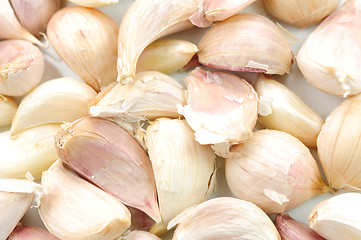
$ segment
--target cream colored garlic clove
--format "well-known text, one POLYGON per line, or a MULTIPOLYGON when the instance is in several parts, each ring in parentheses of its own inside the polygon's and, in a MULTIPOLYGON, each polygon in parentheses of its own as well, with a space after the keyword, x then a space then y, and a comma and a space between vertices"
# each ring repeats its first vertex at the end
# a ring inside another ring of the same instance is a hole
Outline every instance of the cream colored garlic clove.
POLYGON ((81 6, 86 7, 96 8, 106 6, 112 4, 118 3, 120 1, 118 0, 68 0, 68 1, 81 6))
POLYGON ((279 28, 271 21, 263 16, 252 13, 241 13, 230 18, 222 22, 217 23, 210 28, 202 38, 198 46, 199 50, 198 55, 200 63, 208 67, 234 71, 261 72, 269 74, 277 74, 282 75, 285 73, 290 73, 290 67, 293 61, 293 56, 289 43, 279 28))
POLYGON ((36 239, 37 240, 57 240, 59 239, 52 235, 46 230, 47 229, 31 226, 23 226, 20 222, 9 236, 7 240, 32 240, 36 239))
POLYGON ((359 59, 361 55, 361 48, 353 47, 361 45, 361 34, 355 34, 361 27, 361 2, 358 0, 351 0, 346 2, 343 6, 332 14, 319 25, 309 36, 299 51, 297 58, 297 62, 300 69, 307 81, 312 85, 322 91, 332 94, 345 97, 349 95, 353 95, 361 92, 361 78, 359 72, 361 65, 359 59))
POLYGON ((316 147, 317 137, 323 124, 322 118, 302 101, 295 93, 280 83, 267 76, 259 74, 255 85, 255 89, 260 99, 268 99, 270 102, 270 114, 264 116, 260 113, 259 118, 260 122, 266 127, 272 129, 286 132, 301 140, 307 147, 316 147))
POLYGON ((67 7, 56 12, 51 19, 47 27, 48 38, 55 50, 70 68, 83 80, 97 91, 115 81, 117 73, 116 66, 117 36, 118 26, 109 16, 98 10, 89 8, 77 7, 67 7))
POLYGON ((88 115, 88 110, 87 105, 90 100, 95 97, 97 93, 88 85, 72 78, 59 78, 42 83, 27 95, 24 98, 21 102, 11 125, 11 135, 13 136, 26 129, 46 123, 62 123, 68 121, 73 121, 77 119, 88 115))
POLYGON ((271 240, 279 240, 281 239, 274 225, 267 215, 253 203, 229 197, 220 197, 205 202, 187 209, 177 216, 168 225, 168 229, 178 224, 178 225, 174 233, 173 240, 213 240, 236 239, 248 239, 271 240))
POLYGON ((155 182, 152 167, 149 158, 144 150, 134 138, 125 130, 112 121, 103 118, 87 117, 78 120, 72 123, 64 124, 55 137, 56 145, 60 159, 66 164, 83 177, 120 199, 124 204, 140 209, 146 213, 156 221, 160 221, 155 182))
POLYGON ((255 132, 252 137, 240 144, 231 147, 230 152, 227 156, 225 167, 227 183, 235 196, 241 199, 253 202, 267 213, 279 213, 292 208, 302 203, 316 195, 326 192, 329 188, 322 179, 316 162, 308 149, 296 138, 284 132, 273 130, 261 130, 255 132))
POLYGON ((43 76, 44 70, 44 61, 43 56, 39 49, 27 41, 19 40, 6 40, 0 42, 0 94, 18 97, 26 94, 39 84, 43 76))
POLYGON ((46 190, 40 200, 39 213, 43 222, 49 231, 55 236, 63 240, 81 240, 85 239, 94 240, 112 240, 120 236, 130 225, 130 212, 119 200, 83 179, 76 175, 70 170, 63 166, 62 162, 58 159, 42 176, 42 184, 46 190))
POLYGON ((5 96, 0 95, 0 126, 3 126, 10 125, 12 122, 18 107, 17 103, 11 99, 5 96))
POLYGON ((145 139, 154 172, 158 195, 159 205, 162 219, 162 223, 156 223, 149 231, 155 234, 160 235, 166 231, 166 226, 170 220, 185 209, 206 200, 215 188, 216 174, 215 156, 210 146, 202 146, 195 141, 194 137, 194 133, 184 120, 170 119, 162 118, 154 121, 147 127, 145 139))
POLYGON ((185 80, 187 87, 186 95, 187 101, 187 105, 183 107, 179 106, 179 112, 184 115, 188 123, 195 132, 196 140, 201 144, 216 144, 226 142, 235 143, 246 140, 252 135, 252 130, 257 122, 258 102, 258 97, 252 86, 239 77, 230 73, 213 71, 209 71, 199 68, 195 69, 185 80))
POLYGON ((132 231, 121 237, 119 240, 161 240, 158 237, 148 232, 142 231, 132 231))

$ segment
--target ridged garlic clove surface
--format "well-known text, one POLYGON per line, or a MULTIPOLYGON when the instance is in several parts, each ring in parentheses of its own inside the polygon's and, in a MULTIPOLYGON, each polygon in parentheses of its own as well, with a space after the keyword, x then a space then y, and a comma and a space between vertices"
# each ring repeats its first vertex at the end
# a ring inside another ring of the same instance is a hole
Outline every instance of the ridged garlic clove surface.
POLYGON ((14 117, 16 113, 18 106, 18 105, 16 102, 9 98, 5 96, 0 95, 0 126, 4 126, 9 125, 11 124, 14 117))
POLYGON ((119 240, 161 240, 158 237, 148 232, 142 231, 132 231, 121 237, 119 240))
POLYGON ((41 240, 57 240, 59 239, 49 233, 46 229, 32 226, 23 226, 20 222, 15 228, 10 235, 9 234, 8 240, 34 240, 32 239, 41 240))
POLYGON ((118 0, 70 0, 68 1, 78 5, 85 7, 87 7, 96 8, 106 6, 112 4, 118 3, 120 1, 118 0))

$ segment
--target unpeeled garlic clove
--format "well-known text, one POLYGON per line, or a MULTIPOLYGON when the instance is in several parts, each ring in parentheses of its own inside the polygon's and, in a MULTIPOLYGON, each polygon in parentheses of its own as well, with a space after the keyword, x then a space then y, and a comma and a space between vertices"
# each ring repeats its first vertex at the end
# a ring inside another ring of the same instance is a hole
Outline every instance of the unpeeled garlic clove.
POLYGON ((87 105, 90 100, 95 97, 97 93, 88 85, 72 78, 59 78, 42 83, 27 95, 24 98, 21 102, 11 125, 11 135, 13 136, 26 129, 43 124, 50 123, 62 123, 68 121, 73 121, 77 119, 88 115, 88 109, 87 105))
POLYGON ((77 7, 67 7, 56 12, 52 17, 47 27, 47 34, 50 41, 55 50, 68 66, 83 80, 99 92, 102 87, 105 87, 116 80, 117 72, 116 66, 117 52, 117 36, 118 26, 109 16, 98 10, 89 8, 77 7))
POLYGON ((258 97, 252 86, 239 77, 230 73, 213 71, 209 71, 199 68, 195 69, 185 80, 187 87, 186 95, 187 101, 187 105, 183 107, 179 106, 179 111, 184 117, 195 132, 196 140, 201 144, 214 144, 226 142, 235 143, 246 140, 252 135, 252 130, 257 122, 258 102, 258 97))
POLYGON ((235 239, 248 239, 271 240, 279 240, 281 239, 275 227, 269 217, 253 203, 229 197, 221 197, 212 199, 200 204, 187 209, 177 216, 168 225, 168 229, 178 224, 178 225, 174 233, 173 240, 212 240, 235 239))
POLYGON ((4 126, 9 125, 11 124, 14 117, 16 113, 18 106, 16 102, 9 98, 5 96, 0 95, 0 126, 4 126))
POLYGON ((121 237, 119 240, 161 240, 158 237, 148 232, 142 231, 132 231, 121 237))
POLYGON ((155 224, 149 231, 155 234, 160 235, 166 231, 166 226, 170 220, 185 209, 201 202, 207 199, 214 189, 216 180, 215 175, 216 171, 215 156, 213 151, 210 146, 203 146, 197 143, 194 138, 194 133, 184 120, 160 118, 154 121, 147 127, 145 139, 150 159, 153 167, 158 195, 159 206, 162 219, 162 222, 155 224))
POLYGON ((6 40, 0 42, 0 94, 19 97, 26 94, 39 84, 43 76, 44 70, 44 61, 43 56, 39 49, 27 41, 21 40, 6 40))
POLYGON ((20 222, 9 236, 7 240, 30 240, 34 239, 39 240, 57 240, 59 239, 52 235, 46 230, 47 229, 31 226, 23 226, 20 222))
POLYGON ((89 7, 96 8, 106 6, 112 4, 118 3, 120 1, 118 0, 70 0, 68 1, 78 5, 85 7, 89 7))
POLYGON ((252 137, 242 143, 231 147, 230 152, 227 156, 225 167, 227 183, 235 196, 241 199, 253 202, 267 213, 279 213, 292 208, 302 203, 316 195, 326 192, 330 189, 322 179, 316 162, 307 147, 302 144, 298 139, 284 132, 273 130, 261 130, 255 132, 252 137))
POLYGON ((45 187, 46 191, 42 196, 40 200, 39 213, 42 220, 49 231, 55 236, 63 240, 92 239, 112 240, 120 236, 130 225, 130 212, 119 200, 83 179, 76 175, 64 166, 59 159, 46 171, 42 174, 42 185, 45 187))

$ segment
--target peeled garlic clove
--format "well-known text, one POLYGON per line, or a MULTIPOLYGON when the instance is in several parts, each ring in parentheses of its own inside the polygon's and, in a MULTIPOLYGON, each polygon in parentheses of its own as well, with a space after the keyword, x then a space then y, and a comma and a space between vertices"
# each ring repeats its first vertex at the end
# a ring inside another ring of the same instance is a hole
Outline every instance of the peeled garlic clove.
POLYGON ((100 87, 105 87, 115 80, 117 75, 116 64, 117 38, 118 26, 109 16, 98 10, 89 8, 77 7, 67 7, 56 12, 52 17, 47 27, 47 34, 50 41, 55 50, 68 66, 83 80, 97 91, 100 91, 100 87))
POLYGON ((97 93, 88 85, 72 78, 59 78, 42 83, 27 95, 24 98, 21 102, 11 125, 11 132, 12 136, 15 135, 24 130, 32 127, 47 123, 60 123, 68 121, 73 121, 77 119, 88 115, 88 109, 87 105, 90 100, 95 97, 97 93))
POLYGON ((270 103, 270 114, 264 115, 260 114, 259 117, 260 122, 266 127, 272 129, 286 132, 301 140, 307 147, 316 147, 317 137, 323 124, 322 118, 302 101, 295 93, 280 83, 267 76, 259 74, 255 85, 255 89, 262 103, 262 99, 269 99, 270 103))
POLYGON ((118 0, 70 0, 68 1, 78 5, 85 7, 89 7, 96 8, 106 6, 112 4, 118 3, 120 1, 118 0))
POLYGON ((142 231, 133 231, 121 237, 119 240, 161 240, 158 237, 148 232, 142 231))
POLYGON ((145 151, 139 144, 130 134, 115 123, 107 119, 91 117, 87 117, 68 124, 64 124, 55 137, 56 145, 60 159, 66 164, 83 177, 120 199, 124 204, 140 209, 146 213, 156 221, 160 221, 159 211, 157 203, 156 188, 151 163, 145 151))
POLYGON ((258 98, 252 86, 239 77, 230 73, 223 72, 209 71, 199 68, 195 69, 185 80, 187 87, 186 95, 187 101, 187 105, 179 108, 179 112, 184 115, 188 123, 195 132, 196 140, 201 144, 214 144, 226 142, 236 143, 248 139, 252 134, 252 130, 257 122, 258 98))
POLYGON ((252 13, 241 13, 230 18, 222 22, 217 23, 210 28, 202 38, 198 46, 199 50, 198 55, 200 63, 208 67, 220 69, 224 69, 234 71, 261 72, 269 74, 277 74, 282 75, 290 72, 290 67, 293 60, 293 55, 289 43, 279 28, 271 21, 263 16, 252 13))
POLYGON ((30 240, 34 239, 39 240, 57 240, 59 239, 52 235, 46 230, 47 229, 31 226, 23 226, 22 224, 18 224, 11 234, 9 235, 8 240, 30 240))
POLYGON ((361 45, 361 34, 353 34, 361 29, 361 2, 357 0, 351 0, 346 2, 343 6, 332 14, 326 19, 310 34, 308 38, 302 46, 297 56, 297 62, 300 69, 307 81, 315 87, 325 92, 336 95, 345 97, 349 95, 353 95, 361 92, 361 80, 359 70, 361 67, 361 62, 358 60, 361 55, 361 49, 353 47, 361 45))
POLYGON ((27 41, 19 40, 7 40, 0 42, 0 94, 11 96, 16 96, 16 97, 24 95, 30 91, 39 84, 43 76, 44 70, 44 60, 42 54, 39 49, 27 41))
POLYGON ((326 192, 329 188, 322 179, 316 162, 308 149, 296 138, 284 132, 273 130, 261 130, 255 132, 251 138, 238 145, 232 146, 226 160, 225 169, 227 182, 234 195, 238 198, 252 202, 262 209, 267 213, 279 213, 292 208, 302 203, 316 195, 326 192))
POLYGON ((64 166, 59 159, 46 171, 42 174, 42 184, 46 190, 40 200, 39 213, 42 220, 49 231, 55 236, 61 239, 68 240, 94 239, 111 240, 121 235, 130 225, 130 212, 120 201, 102 190, 76 175, 64 166))
POLYGON ((216 170, 214 153, 210 146, 202 146, 195 141, 192 129, 187 124, 184 120, 170 119, 162 118, 154 121, 147 127, 145 141, 152 164, 157 188, 159 205, 162 219, 162 223, 156 223, 150 230, 150 232, 159 235, 165 232, 168 222, 174 217, 185 209, 201 202, 207 199, 214 189, 215 185, 215 174, 216 170))
POLYGON ((3 126, 10 125, 12 122, 18 107, 17 103, 11 99, 5 96, 0 95, 0 126, 3 126))
POLYGON ((234 239, 248 239, 271 240, 279 240, 281 239, 275 227, 269 217, 253 203, 229 197, 221 197, 212 199, 186 210, 173 219, 168 225, 169 229, 178 224, 178 225, 174 233, 173 240, 211 240, 234 239))

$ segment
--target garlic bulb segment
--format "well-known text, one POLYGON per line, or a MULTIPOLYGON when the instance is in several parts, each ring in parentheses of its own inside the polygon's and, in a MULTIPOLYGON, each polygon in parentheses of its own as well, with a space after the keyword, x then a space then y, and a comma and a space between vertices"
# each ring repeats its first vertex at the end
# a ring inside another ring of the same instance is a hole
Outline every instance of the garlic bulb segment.
POLYGON ((309 219, 309 223, 310 227, 314 230, 320 235, 329 240, 337 240, 341 239, 346 240, 352 240, 361 239, 361 223, 360 219, 361 211, 360 204, 361 198, 361 194, 357 193, 345 193, 340 195, 339 195, 323 201, 314 207, 310 214, 309 219))
POLYGON ((78 5, 85 7, 87 7, 96 8, 106 6, 112 4, 118 3, 120 1, 118 0, 70 0, 68 1, 78 5))
POLYGON ((316 88, 327 93, 345 97, 349 95, 353 95, 361 92, 361 78, 358 71, 361 67, 361 62, 358 60, 361 55, 361 48, 354 48, 361 44, 361 34, 354 34, 361 29, 361 4, 359 0, 350 0, 324 20, 308 37, 300 49, 296 58, 299 68, 307 81, 316 88))
POLYGON ((118 26, 109 16, 98 10, 89 8, 77 7, 67 7, 56 12, 52 17, 47 27, 47 34, 50 41, 55 50, 68 66, 83 80, 97 91, 116 80, 117 72, 116 68, 117 50, 117 38, 118 26))
POLYGON ((161 39, 163 40, 158 40, 150 44, 141 54, 137 64, 137 72, 148 71, 158 71, 163 73, 168 74, 181 70, 192 58, 196 54, 198 50, 197 46, 190 42, 189 41, 172 39, 161 39))
POLYGON ((46 230, 47 229, 31 226, 24 226, 20 223, 19 223, 8 237, 8 240, 30 240, 34 239, 39 240, 57 240, 59 239, 52 235, 46 230))
POLYGON ((222 22, 217 23, 210 28, 202 38, 198 45, 199 50, 198 55, 200 63, 208 67, 220 69, 224 69, 234 71, 257 72, 261 72, 269 74, 277 74, 282 75, 285 73, 290 73, 290 68, 293 61, 293 55, 289 43, 279 28, 271 21, 265 17, 252 13, 241 13, 230 18, 222 22))
POLYGON ((11 134, 15 135, 24 130, 32 127, 47 123, 62 123, 66 121, 73 121, 77 119, 88 115, 88 110, 87 103, 98 94, 88 85, 72 78, 59 78, 42 83, 27 95, 24 98, 21 102, 11 125, 11 134))
POLYGON ((95 100, 90 105, 89 111, 92 116, 109 117, 115 117, 130 122, 135 122, 147 119, 153 119, 161 117, 177 118, 180 116, 177 111, 177 104, 185 104, 184 88, 178 81, 162 73, 153 71, 136 73, 135 82, 126 85, 116 84, 112 84, 104 91, 99 94, 95 100))
POLYGON ((6 40, 0 42, 0 94, 18 97, 26 94, 39 84, 43 76, 44 70, 44 62, 43 55, 37 47, 26 41, 20 40, 6 40))
POLYGON ((161 240, 158 237, 148 232, 142 231, 132 231, 121 237, 119 240, 161 240))
POLYGON ((178 225, 174 233, 173 240, 211 240, 234 239, 248 239, 271 240, 279 240, 281 239, 275 227, 269 217, 253 203, 229 197, 221 197, 212 199, 200 204, 187 209, 177 216, 169 223, 168 228, 178 225))
POLYGON ((4 126, 9 125, 11 124, 14 117, 16 113, 18 107, 17 103, 13 100, 5 96, 0 95, 0 126, 4 126))
POLYGON ((162 219, 162 223, 156 223, 149 231, 155 234, 160 235, 166 231, 166 226, 170 220, 185 209, 194 205, 202 202, 207 199, 214 189, 216 180, 215 175, 216 170, 215 161, 215 155, 210 146, 202 146, 195 141, 192 129, 187 124, 184 120, 170 119, 162 118, 154 121, 147 127, 145 139, 155 176, 160 210, 162 219))
POLYGON ((82 239, 96 240, 100 239, 105 240, 112 240, 120 236, 130 225, 130 211, 117 199, 73 173, 72 171, 63 166, 62 162, 58 160, 48 170, 43 173, 41 182, 47 191, 42 196, 40 200, 39 213, 42 220, 49 231, 55 236, 63 240, 84 240, 82 239))
POLYGON ((187 101, 187 105, 183 107, 179 106, 179 112, 184 115, 188 123, 195 132, 196 140, 201 144, 214 144, 226 142, 235 143, 246 140, 252 135, 252 130, 257 122, 258 102, 258 97, 252 86, 239 77, 230 73, 213 71, 209 71, 199 68, 195 69, 185 80, 187 87, 186 95, 187 101))
POLYGON ((148 231, 155 222, 153 219, 152 219, 146 214, 140 210, 132 207, 127 206, 131 214, 131 225, 129 230, 133 231, 134 230, 144 231, 148 231))
POLYGON ((242 143, 231 147, 226 159, 225 167, 227 183, 235 196, 241 199, 252 202, 269 214, 274 213, 279 213, 292 208, 302 203, 316 195, 326 192, 330 189, 322 179, 316 162, 308 149, 296 138, 284 132, 273 130, 261 130, 255 132, 252 137, 242 143))
POLYGON ((259 74, 255 85, 255 89, 260 99, 269 99, 270 103, 270 113, 266 115, 259 114, 259 121, 267 128, 286 132, 301 140, 307 147, 316 147, 317 137, 323 124, 323 119, 309 107, 292 91, 285 86, 269 77, 262 74, 259 74))
POLYGON ((64 124, 55 137, 56 145, 60 159, 77 173, 116 197, 125 204, 143 211, 156 221, 160 220, 154 176, 150 160, 145 151, 133 137, 125 130, 112 121, 106 119, 93 117, 86 117, 78 120, 72 123, 64 124))
POLYGON ((50 165, 58 158, 56 150, 54 146, 54 137, 60 124, 44 124, 26 130, 13 137, 10 136, 10 131, 7 131, 0 133, 0 151, 3 155, 0 159, 0 179, 9 178, 24 178, 26 173, 29 172, 34 176, 35 180, 40 179, 42 172, 49 168, 50 165))

